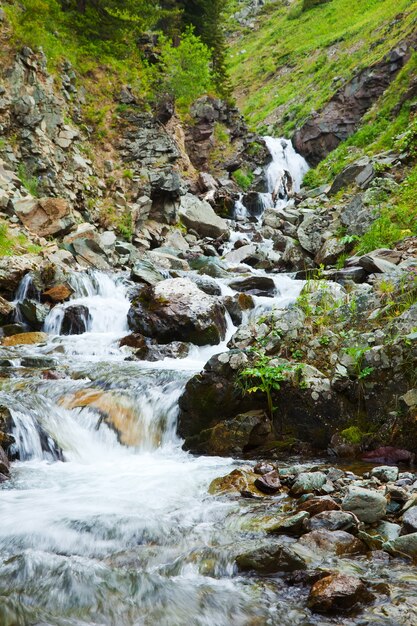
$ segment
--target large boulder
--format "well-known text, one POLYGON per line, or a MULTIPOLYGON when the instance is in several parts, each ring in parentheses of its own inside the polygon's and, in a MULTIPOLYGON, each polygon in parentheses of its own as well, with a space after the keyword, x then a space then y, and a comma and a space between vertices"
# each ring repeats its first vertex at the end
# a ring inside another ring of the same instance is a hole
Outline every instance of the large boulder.
POLYGON ((216 214, 209 203, 201 200, 197 197, 191 194, 186 194, 181 199, 181 203, 179 211, 179 217, 186 227, 195 230, 201 237, 208 237, 217 238, 228 233, 228 227, 226 222, 216 214))
POLYGON ((145 288, 133 302, 128 315, 129 326, 133 331, 158 340, 161 343, 169 343, 173 341, 184 341, 193 343, 197 345, 218 344, 225 337, 226 327, 225 308, 216 297, 210 296, 199 289, 191 280, 184 278, 176 278, 162 281, 152 287, 145 288))
POLYGON ((41 237, 54 236, 67 233, 75 223, 75 221, 67 201, 62 198, 46 198, 36 199, 29 196, 14 202, 14 209, 16 214, 27 229, 41 237))
POLYGON ((21 333, 2 338, 2 345, 12 347, 10 346, 29 345, 33 345, 46 342, 48 338, 47 334, 43 332, 29 332, 25 333, 21 333))
POLYGON ((60 331, 60 334, 65 335, 78 335, 87 332, 91 319, 88 307, 81 305, 74 305, 66 307, 60 331))
POLYGON ((357 516, 359 520, 368 523, 372 523, 378 521, 385 516, 387 507, 387 500, 382 493, 360 487, 350 487, 342 503, 343 509, 353 513, 357 516))

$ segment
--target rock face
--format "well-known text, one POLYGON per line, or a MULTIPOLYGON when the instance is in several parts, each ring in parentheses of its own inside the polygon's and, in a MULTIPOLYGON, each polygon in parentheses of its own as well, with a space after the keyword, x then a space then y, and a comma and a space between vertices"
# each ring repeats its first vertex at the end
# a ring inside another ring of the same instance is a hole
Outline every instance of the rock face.
POLYGON ((306 158, 312 165, 316 165, 343 141, 355 132, 363 115, 384 92, 407 60, 410 54, 408 44, 404 43, 396 49, 391 51, 384 59, 372 66, 363 70, 342 88, 338 90, 331 100, 324 108, 309 119, 294 135, 293 142, 296 150, 306 158))
POLYGON ((181 203, 179 213, 180 218, 187 228, 192 229, 197 232, 200 236, 216 238, 228 233, 228 227, 226 222, 216 214, 208 202, 202 201, 191 194, 186 194, 181 199, 181 203))
POLYGON ((364 583, 358 578, 342 574, 331 574, 316 582, 311 589, 308 600, 308 606, 312 611, 320 613, 325 613, 354 610, 360 604, 371 602, 374 596, 369 592, 364 583))
POLYGON ((35 199, 30 197, 21 200, 15 203, 14 207, 16 214, 28 230, 42 237, 64 234, 69 231, 74 224, 74 219, 67 201, 61 198, 47 198, 35 199))
POLYGON ((173 341, 186 341, 198 345, 217 344, 225 337, 226 327, 225 310, 216 297, 207 295, 188 279, 175 278, 160 282, 152 288, 145 289, 133 303, 128 315, 129 325, 134 332, 138 332, 147 337, 155 338, 161 343, 169 343, 173 341))

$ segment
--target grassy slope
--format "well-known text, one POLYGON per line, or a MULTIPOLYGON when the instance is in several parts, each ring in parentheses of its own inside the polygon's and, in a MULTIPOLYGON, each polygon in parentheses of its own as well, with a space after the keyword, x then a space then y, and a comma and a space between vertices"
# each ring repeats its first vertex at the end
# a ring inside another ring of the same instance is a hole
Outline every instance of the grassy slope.
MULTIPOLYGON (((311 113, 327 102, 341 84, 362 69, 379 60, 400 41, 417 30, 417 3, 411 0, 334 0, 304 13, 300 12, 302 1, 296 0, 289 8, 280 1, 267 6, 256 29, 236 36, 232 47, 231 68, 239 103, 252 126, 261 131, 272 124, 274 133, 289 136, 311 113)), ((391 246, 397 241, 409 235, 417 235, 417 120, 415 110, 406 96, 407 89, 417 74, 417 55, 415 52, 387 91, 365 116, 357 132, 327 157, 315 170, 311 170, 305 180, 306 186, 313 187, 332 180, 346 165, 365 154, 373 155, 393 148, 410 155, 409 164, 402 172, 393 172, 396 177, 404 179, 397 194, 386 199, 379 208, 381 216, 358 243, 356 250, 364 252, 383 246, 391 246)))
POLYGON ((231 51, 230 68, 239 104, 252 126, 260 128, 266 120, 274 123, 279 131, 288 134, 308 116, 312 110, 320 108, 331 96, 342 81, 351 78, 354 73, 378 60, 399 41, 417 28, 417 6, 414 0, 334 0, 303 13, 301 9, 302 0, 297 0, 288 7, 281 1, 267 5, 257 27, 235 36, 231 51))

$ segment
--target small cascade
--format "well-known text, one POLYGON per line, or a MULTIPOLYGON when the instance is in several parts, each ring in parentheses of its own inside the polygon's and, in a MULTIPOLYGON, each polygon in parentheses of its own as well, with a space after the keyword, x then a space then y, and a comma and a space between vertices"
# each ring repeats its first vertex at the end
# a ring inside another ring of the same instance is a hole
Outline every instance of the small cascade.
POLYGON ((27 323, 22 313, 19 305, 29 298, 35 300, 39 301, 39 295, 36 289, 33 284, 33 279, 30 273, 27 273, 23 278, 20 283, 16 292, 15 297, 13 304, 15 305, 14 320, 17 323, 24 325, 27 323))
POLYGON ((74 289, 74 293, 69 301, 54 307, 44 322, 44 331, 51 335, 60 335, 67 309, 74 311, 77 306, 77 315, 81 317, 81 322, 86 332, 108 334, 119 334, 127 331, 127 315, 130 304, 126 294, 126 287, 120 277, 113 277, 102 272, 94 271, 90 273, 73 273, 69 279, 70 286, 74 289))

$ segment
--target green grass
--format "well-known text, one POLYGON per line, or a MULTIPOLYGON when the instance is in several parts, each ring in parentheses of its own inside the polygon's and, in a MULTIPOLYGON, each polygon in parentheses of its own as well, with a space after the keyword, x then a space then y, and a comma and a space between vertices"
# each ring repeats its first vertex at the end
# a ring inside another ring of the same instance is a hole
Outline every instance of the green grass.
POLYGON ((233 81, 237 88, 238 101, 251 125, 261 130, 265 121, 273 121, 277 133, 289 134, 310 115, 312 110, 318 110, 331 97, 338 87, 360 70, 379 60, 401 40, 416 29, 417 6, 414 0, 333 0, 302 13, 302 0, 298 0, 289 7, 279 2, 269 6, 258 28, 245 31, 241 37, 236 34, 230 57, 230 68, 233 81))
POLYGON ((410 173, 401 185, 399 192, 382 208, 380 216, 372 225, 367 233, 363 235, 355 252, 361 253, 365 253, 380 247, 390 247, 398 241, 408 236, 417 235, 417 166, 414 166, 410 173))
POLYGON ((39 253, 43 249, 39 246, 30 243, 26 236, 22 233, 18 235, 11 233, 8 225, 4 222, 0 222, 0 257, 7 256, 18 255, 26 253, 39 253))
POLYGON ((39 188, 39 183, 38 179, 30 174, 22 162, 18 167, 18 177, 22 184, 31 195, 38 198, 39 193, 38 186, 39 188))

